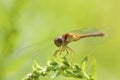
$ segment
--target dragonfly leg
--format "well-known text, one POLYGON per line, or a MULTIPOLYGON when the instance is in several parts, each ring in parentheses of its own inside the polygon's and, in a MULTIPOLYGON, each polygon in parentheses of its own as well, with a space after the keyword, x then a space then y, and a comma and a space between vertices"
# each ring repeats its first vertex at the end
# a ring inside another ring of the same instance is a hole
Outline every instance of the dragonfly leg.
POLYGON ((68 48, 65 49, 67 53, 65 56, 69 55, 70 52, 66 49, 68 48))
POLYGON ((71 48, 67 46, 67 48, 70 54, 74 54, 75 53, 71 48))
POLYGON ((66 49, 68 52, 66 52, 70 54, 70 57, 71 63, 74 61, 75 55, 74 56, 75 53, 71 48, 67 46, 66 49))
POLYGON ((58 50, 56 50, 53 56, 58 57, 56 56, 61 55, 62 51, 62 47, 63 49, 62 45, 58 50))
POLYGON ((59 51, 60 50, 56 50, 53 56, 55 56, 56 57, 59 51))

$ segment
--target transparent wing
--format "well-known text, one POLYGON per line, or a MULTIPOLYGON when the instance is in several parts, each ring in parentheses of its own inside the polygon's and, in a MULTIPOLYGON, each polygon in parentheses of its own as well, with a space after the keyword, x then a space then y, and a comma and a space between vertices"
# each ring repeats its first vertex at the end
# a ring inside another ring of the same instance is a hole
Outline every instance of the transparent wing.
MULTIPOLYGON (((81 29, 71 31, 71 33, 75 33, 84 34, 89 34, 98 33, 102 32, 106 34, 102 37, 87 37, 83 39, 83 42, 87 44, 88 46, 88 44, 93 45, 102 44, 106 42, 106 41, 110 39, 112 32, 112 31, 111 27, 104 27, 98 28, 90 27, 86 27, 81 29)), ((80 42, 82 40, 81 38, 80 42)))
MULTIPOLYGON (((22 46, 18 46, 15 50, 17 51, 14 52, 16 56, 19 56, 26 55, 30 57, 37 57, 44 54, 48 54, 45 52, 48 51, 49 48, 52 47, 50 48, 55 47, 52 45, 54 45, 53 41, 53 37, 49 37, 51 38, 46 38, 46 39, 39 42, 33 43, 29 44, 31 45, 22 46)), ((52 51, 50 54, 53 55, 52 51)), ((53 52, 54 52, 54 51, 53 50, 53 52)))

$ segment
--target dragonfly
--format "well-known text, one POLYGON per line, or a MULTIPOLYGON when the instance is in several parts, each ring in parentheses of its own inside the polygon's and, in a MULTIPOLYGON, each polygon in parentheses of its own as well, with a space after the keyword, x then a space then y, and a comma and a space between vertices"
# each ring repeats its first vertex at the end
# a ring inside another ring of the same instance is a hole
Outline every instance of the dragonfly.
POLYGON ((43 52, 47 53, 47 50, 48 49, 50 48, 49 47, 53 48, 49 50, 50 54, 52 52, 53 52, 53 56, 57 57, 58 56, 62 55, 63 52, 65 52, 65 55, 70 55, 75 53, 73 49, 68 46, 68 44, 71 44, 73 42, 79 41, 79 40, 90 37, 93 38, 92 40, 92 42, 91 39, 87 39, 90 41, 91 41, 91 44, 93 44, 93 42, 98 42, 96 43, 100 42, 100 43, 108 38, 109 37, 104 36, 106 35, 110 32, 109 29, 106 29, 102 28, 102 30, 98 28, 97 29, 95 28, 89 28, 91 29, 87 28, 82 28, 84 29, 79 29, 65 33, 57 37, 53 37, 53 36, 46 39, 46 40, 33 44, 30 45, 26 47, 21 48, 16 52, 24 53, 25 53, 25 52, 30 54, 31 53, 35 58, 36 54, 37 56, 41 53, 45 53, 43 52), (57 46, 58 48, 56 51, 54 47, 55 44, 56 48, 57 46), (98 38, 97 37, 105 37, 101 39, 98 38), (51 47, 52 44, 53 47, 51 47), (95 37, 95 38, 94 38, 92 37, 95 37), (97 41, 96 39, 96 38, 97 38, 97 41), (47 49, 45 48, 47 47, 47 49), (54 52, 53 50, 54 50, 55 50, 54 52), (53 43, 54 41, 54 44, 53 43), (22 51, 24 52, 21 52, 22 51))
POLYGON ((98 32, 96 33, 86 33, 82 34, 74 33, 66 33, 60 36, 61 37, 57 37, 54 39, 54 43, 58 48, 59 46, 59 49, 55 51, 54 56, 61 55, 62 52, 65 51, 68 53, 66 54, 71 54, 75 52, 69 47, 68 46, 69 43, 80 40, 80 39, 90 37, 102 37, 106 34, 103 32, 98 32))

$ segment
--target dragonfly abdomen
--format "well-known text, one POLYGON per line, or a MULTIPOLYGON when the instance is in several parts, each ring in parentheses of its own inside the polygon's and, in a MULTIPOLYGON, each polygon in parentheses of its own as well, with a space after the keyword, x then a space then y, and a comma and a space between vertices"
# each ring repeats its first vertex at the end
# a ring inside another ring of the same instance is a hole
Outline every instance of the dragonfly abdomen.
POLYGON ((79 36, 80 38, 91 37, 102 37, 106 34, 102 32, 98 32, 100 33, 96 33, 84 34, 80 34, 79 36))

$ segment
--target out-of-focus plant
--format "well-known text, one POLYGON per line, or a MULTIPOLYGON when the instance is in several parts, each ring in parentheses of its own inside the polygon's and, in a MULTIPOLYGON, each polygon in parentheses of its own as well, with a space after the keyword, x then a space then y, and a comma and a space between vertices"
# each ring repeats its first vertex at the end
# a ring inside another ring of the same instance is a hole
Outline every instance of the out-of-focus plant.
POLYGON ((54 72, 52 76, 49 78, 55 78, 60 75, 67 77, 71 77, 79 79, 94 80, 96 80, 96 74, 95 76, 96 70, 95 72, 96 66, 95 60, 93 60, 92 69, 91 67, 92 72, 89 74, 87 74, 85 70, 86 68, 86 62, 87 62, 89 57, 87 55, 81 62, 81 64, 74 63, 74 64, 69 61, 66 57, 62 57, 57 60, 50 61, 50 60, 47 61, 47 65, 45 67, 41 67, 35 60, 33 67, 33 72, 30 73, 26 75, 24 79, 22 80, 39 80, 40 75, 41 76, 45 76, 50 74, 48 73, 52 72, 50 71, 54 72))
POLYGON ((22 10, 23 7, 21 7, 25 5, 22 3, 26 3, 22 0, 23 1, 15 1, 17 0, 13 1, 14 5, 13 3, 12 8, 9 4, 7 5, 5 5, 4 1, 0 1, 0 80, 3 80, 6 76, 7 70, 6 70, 9 66, 8 62, 6 65, 6 63, 7 61, 11 61, 12 60, 8 60, 11 56, 12 52, 13 52, 17 42, 18 38, 18 34, 19 34, 17 22, 19 17, 18 18, 20 10, 22 10), (9 9, 8 8, 9 5, 9 9))

